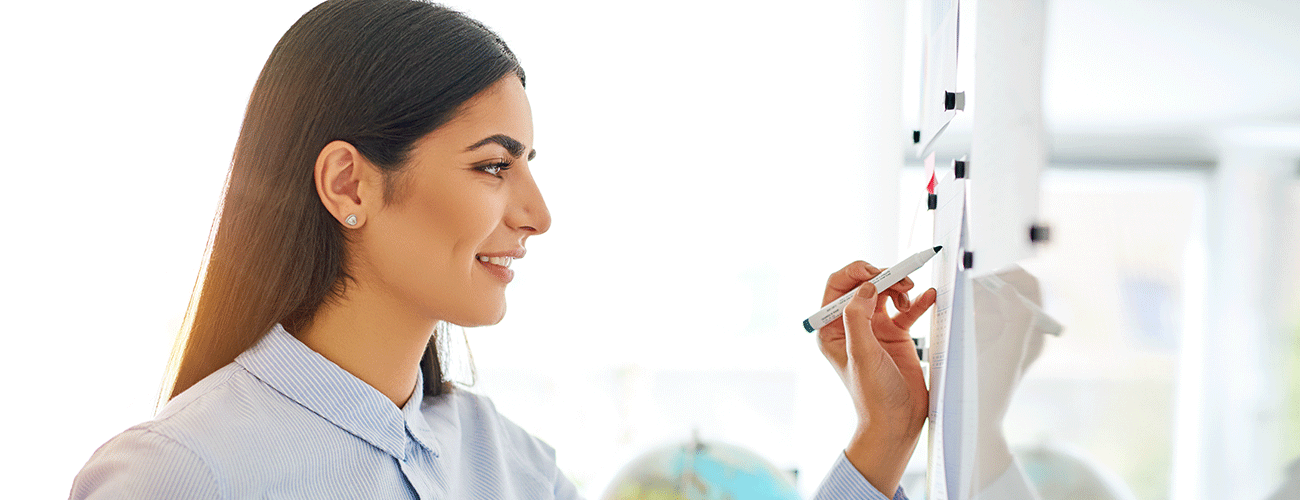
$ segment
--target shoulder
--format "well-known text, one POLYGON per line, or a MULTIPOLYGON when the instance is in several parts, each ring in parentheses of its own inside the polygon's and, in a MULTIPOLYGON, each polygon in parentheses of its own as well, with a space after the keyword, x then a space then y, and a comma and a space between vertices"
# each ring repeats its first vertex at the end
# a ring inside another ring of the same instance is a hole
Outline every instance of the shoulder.
POLYGON ((484 460, 499 462, 504 466, 549 482, 555 481, 558 473, 555 450, 549 445, 531 434, 499 412, 490 398, 457 386, 451 391, 435 398, 426 409, 426 416, 435 428, 456 429, 451 451, 469 461, 480 462, 484 460))
POLYGON ((233 391, 238 391, 243 382, 240 378, 250 376, 242 367, 235 363, 230 363, 201 380, 185 391, 169 400, 159 411, 153 422, 163 422, 175 419, 182 422, 189 415, 199 412, 202 407, 228 396, 233 391))
POLYGON ((204 412, 203 407, 212 405, 214 399, 223 399, 222 392, 230 392, 233 378, 238 376, 238 368, 231 365, 219 370, 169 402, 154 419, 134 426, 109 440, 92 455, 74 481, 71 499, 144 498, 219 498, 219 488, 211 461, 207 457, 197 430, 204 427, 198 415, 204 412))
POLYGON ((168 402, 152 421, 142 424, 153 432, 167 436, 203 455, 210 450, 227 448, 240 442, 249 441, 253 434, 269 431, 277 422, 276 414, 286 411, 285 399, 273 389, 263 384, 252 374, 236 363, 231 363, 215 372, 168 402), (239 440, 231 441, 231 436, 240 436, 239 440))
POLYGON ((285 449, 283 441, 302 438, 304 434, 318 431, 306 419, 296 414, 305 410, 284 402, 284 398, 233 362, 215 372, 168 402, 153 420, 134 426, 108 441, 93 454, 75 480, 72 498, 219 498, 235 491, 223 491, 231 486, 230 477, 254 480, 282 458, 275 450, 285 449))
POLYGON ((115 437, 98 449, 75 479, 70 498, 75 499, 157 499, 172 498, 211 499, 222 498, 211 468, 194 451, 172 438, 153 431, 147 423, 131 428, 115 437))
POLYGON ((464 430, 479 435, 483 438, 491 438, 508 445, 507 449, 529 462, 540 460, 554 464, 555 452, 551 446, 528 432, 497 410, 496 406, 489 397, 458 387, 445 396, 456 406, 464 430))
POLYGON ((486 396, 458 387, 449 392, 426 401, 425 416, 436 429, 453 429, 454 437, 443 440, 444 451, 453 454, 466 464, 473 464, 475 475, 495 475, 509 479, 498 486, 514 493, 498 495, 507 498, 537 498, 574 499, 579 498, 576 488, 560 470, 556 461, 556 452, 551 446, 528 432, 498 411, 491 399, 486 396))

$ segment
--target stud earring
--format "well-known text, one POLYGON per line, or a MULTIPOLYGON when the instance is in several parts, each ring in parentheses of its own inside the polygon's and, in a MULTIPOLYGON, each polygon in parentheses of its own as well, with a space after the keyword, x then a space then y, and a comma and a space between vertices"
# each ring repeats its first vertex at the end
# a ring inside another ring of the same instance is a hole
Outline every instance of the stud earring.
POLYGON ((350 226, 356 226, 357 222, 358 222, 357 218, 355 214, 350 214, 345 218, 345 223, 350 226))

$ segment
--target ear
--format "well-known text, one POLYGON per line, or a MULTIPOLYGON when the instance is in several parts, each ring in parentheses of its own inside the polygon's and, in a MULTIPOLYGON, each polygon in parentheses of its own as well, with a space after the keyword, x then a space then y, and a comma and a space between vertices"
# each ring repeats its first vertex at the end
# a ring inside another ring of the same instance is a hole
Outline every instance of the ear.
POLYGON ((344 228, 355 229, 363 226, 370 212, 379 208, 381 197, 378 184, 381 180, 377 169, 366 160, 353 145, 344 141, 335 140, 326 145, 319 154, 314 167, 314 177, 317 193, 323 205, 344 228), (355 224, 349 224, 349 216, 355 216, 355 224))

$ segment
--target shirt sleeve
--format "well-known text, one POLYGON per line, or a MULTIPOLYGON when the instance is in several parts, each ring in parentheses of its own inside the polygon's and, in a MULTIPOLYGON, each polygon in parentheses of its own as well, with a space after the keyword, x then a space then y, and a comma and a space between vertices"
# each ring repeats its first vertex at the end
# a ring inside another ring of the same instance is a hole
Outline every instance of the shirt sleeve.
POLYGON ((74 480, 70 496, 71 500, 152 499, 176 499, 213 500, 221 498, 211 470, 195 453, 169 437, 146 429, 132 429, 118 435, 96 451, 74 480))
MULTIPOLYGON (((881 500, 890 500, 868 482, 852 464, 844 453, 840 453, 838 458, 831 470, 814 495, 812 500, 854 500, 858 499, 881 500)), ((907 500, 901 485, 895 492, 892 500, 907 500)))

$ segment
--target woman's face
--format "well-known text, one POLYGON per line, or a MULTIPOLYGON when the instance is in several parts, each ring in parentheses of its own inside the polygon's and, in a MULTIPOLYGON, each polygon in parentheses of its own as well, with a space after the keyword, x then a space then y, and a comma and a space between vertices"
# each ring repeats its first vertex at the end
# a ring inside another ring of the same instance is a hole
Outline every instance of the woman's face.
POLYGON ((358 264, 366 268, 364 274, 379 293, 387 294, 399 307, 428 318, 470 327, 498 323, 505 313, 504 289, 513 277, 510 260, 523 257, 527 237, 545 232, 550 226, 550 215, 528 166, 534 154, 531 110, 521 81, 512 74, 465 103, 454 119, 418 141, 406 167, 397 178, 397 195, 367 221, 361 244, 363 255, 358 264))

